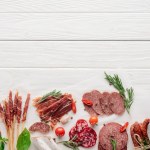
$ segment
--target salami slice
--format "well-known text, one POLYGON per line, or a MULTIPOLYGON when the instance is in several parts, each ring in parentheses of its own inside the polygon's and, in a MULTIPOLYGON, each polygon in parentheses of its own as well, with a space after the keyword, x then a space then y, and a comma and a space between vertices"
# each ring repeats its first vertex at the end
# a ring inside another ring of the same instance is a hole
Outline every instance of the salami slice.
POLYGON ((118 115, 119 115, 123 114, 125 110, 124 103, 123 99, 119 93, 115 92, 114 92, 110 94, 109 99, 109 106, 112 111, 113 112, 118 115))
POLYGON ((113 114, 113 113, 109 106, 109 101, 110 93, 106 92, 105 91, 102 95, 102 98, 100 100, 102 111, 107 115, 109 115, 113 114))
POLYGON ((81 119, 77 121, 76 126, 76 130, 77 132, 81 132, 84 128, 88 127, 88 124, 86 120, 82 119, 81 119))
POLYGON ((33 124, 29 129, 29 131, 34 132, 47 133, 50 131, 50 126, 48 124, 41 122, 37 122, 33 124))
MULTIPOLYGON (((101 146, 100 141, 98 145, 98 150, 107 150, 105 149, 101 146)), ((120 150, 127 150, 127 146, 122 149, 120 150)))
MULTIPOLYGON (((93 107, 85 105, 84 106, 86 111, 92 116, 97 116, 97 114, 95 110, 94 111, 93 107)), ((92 100, 92 96, 91 92, 87 92, 89 93, 85 93, 82 98, 83 99, 87 99, 92 100)))
POLYGON ((122 133, 120 132, 120 128, 123 127, 119 124, 114 122, 110 123, 109 123, 104 126, 100 131, 99 135, 99 139, 100 145, 101 145, 103 149, 110 150, 112 149, 111 138, 115 140, 116 140, 117 145, 116 146, 117 150, 121 150, 125 148, 127 146, 128 136, 126 131, 122 133))
POLYGON ((82 132, 79 133, 79 138, 81 142, 81 144, 82 146, 87 148, 90 147, 94 146, 96 144, 97 136, 96 132, 90 127, 85 127, 87 128, 84 128, 82 132))
POLYGON ((98 148, 98 150, 105 150, 101 145, 99 141, 98 148))
POLYGON ((70 140, 71 140, 79 144, 79 146, 81 142, 80 141, 80 140, 78 136, 78 132, 76 130, 76 126, 72 127, 69 133, 70 140))

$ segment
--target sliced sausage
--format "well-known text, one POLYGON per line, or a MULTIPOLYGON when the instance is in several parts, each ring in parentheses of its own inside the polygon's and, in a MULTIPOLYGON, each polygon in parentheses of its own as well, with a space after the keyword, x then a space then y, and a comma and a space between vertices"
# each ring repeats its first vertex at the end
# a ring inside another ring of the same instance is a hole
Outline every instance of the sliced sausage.
MULTIPOLYGON (((97 116, 98 115, 94 109, 92 108, 94 107, 88 106, 84 104, 85 110, 92 116, 97 116)), ((85 93, 82 98, 83 99, 87 99, 91 100, 92 99, 92 95, 89 91, 88 93, 85 93)))
POLYGON ((96 112, 97 114, 102 115, 104 114, 100 104, 100 99, 102 98, 102 94, 98 91, 97 90, 93 90, 91 93, 91 99, 93 102, 93 106, 92 107, 96 112))
POLYGON ((109 105, 109 101, 110 93, 106 92, 105 91, 102 95, 102 96, 100 100, 101 107, 103 112, 107 115, 109 115, 113 114, 113 112, 110 108, 109 105))
MULTIPOLYGON (((105 149, 100 145, 100 141, 98 145, 98 150, 107 150, 105 149)), ((127 146, 122 149, 120 150, 127 150, 127 146)))
POLYGON ((112 111, 113 112, 118 115, 120 115, 124 113, 125 109, 124 105, 124 101, 120 94, 116 92, 114 92, 110 94, 109 99, 109 106, 112 111))
POLYGON ((114 149, 113 148, 111 143, 111 139, 117 140, 116 141, 116 148, 117 150, 121 150, 125 148, 127 146, 128 136, 126 131, 122 133, 120 132, 120 128, 123 127, 119 124, 114 122, 110 123, 109 123, 104 126, 100 131, 99 135, 99 139, 100 145, 101 145, 103 149, 110 150, 114 149))
POLYGON ((83 129, 82 132, 79 133, 79 138, 81 142, 81 145, 86 148, 88 148, 94 146, 96 144, 97 136, 96 132, 90 127, 87 127, 83 129))
POLYGON ((81 132, 84 128, 88 127, 88 124, 86 120, 82 119, 81 119, 77 121, 76 124, 76 130, 77 132, 81 132))
POLYGON ((37 122, 33 124, 29 129, 29 131, 33 132, 37 132, 44 133, 44 134, 49 132, 50 130, 50 126, 48 124, 41 122, 37 122))

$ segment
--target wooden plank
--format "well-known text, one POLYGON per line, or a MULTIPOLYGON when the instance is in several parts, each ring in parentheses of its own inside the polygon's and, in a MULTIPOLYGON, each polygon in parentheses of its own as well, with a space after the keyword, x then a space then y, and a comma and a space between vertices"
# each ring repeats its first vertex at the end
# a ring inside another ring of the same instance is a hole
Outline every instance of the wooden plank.
POLYGON ((85 69, 70 68, 66 69, 62 68, 63 69, 49 68, 40 68, 42 69, 36 68, 1 68, 0 71, 0 79, 2 87, 0 87, 0 92, 7 91, 11 89, 18 89, 22 91, 30 91, 34 93, 34 91, 38 88, 41 92, 47 91, 51 89, 60 89, 78 84, 81 82, 86 82, 92 78, 96 77, 97 80, 98 75, 100 80, 105 81, 103 78, 104 78, 104 71, 108 72, 112 71, 111 72, 119 74, 122 78, 125 84, 132 86, 136 88, 141 88, 143 91, 145 87, 147 91, 148 90, 150 89, 150 70, 148 69, 139 70, 139 69, 109 69, 85 69), (49 82, 49 84, 46 83, 49 82))
POLYGON ((22 0, 16 1, 10 1, 6 0, 8 1, 0 1, 0 12, 150 12, 150 1, 148 0, 115 0, 111 1, 107 0, 93 0, 95 1, 89 0, 44 0, 30 0, 26 1, 22 0))
POLYGON ((0 40, 150 40, 150 32, 149 28, 150 24, 150 13, 111 13, 113 14, 107 13, 20 13, 13 14, 11 13, 0 13, 0 40))
POLYGON ((126 42, 120 41, 64 41, 8 41, 0 41, 0 67, 5 68, 17 67, 22 68, 28 68, 26 67, 35 68, 41 67, 48 68, 113 68, 124 68, 128 69, 137 68, 141 69, 146 68, 144 69, 150 68, 150 50, 149 52, 150 46, 150 41, 124 41, 126 42))

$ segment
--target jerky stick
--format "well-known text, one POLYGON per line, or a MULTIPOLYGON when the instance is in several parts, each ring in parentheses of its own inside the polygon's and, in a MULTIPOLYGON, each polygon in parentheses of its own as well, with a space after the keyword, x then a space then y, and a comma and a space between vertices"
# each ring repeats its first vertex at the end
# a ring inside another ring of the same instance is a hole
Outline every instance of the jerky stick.
POLYGON ((23 131, 24 127, 27 115, 29 105, 30 99, 30 94, 28 92, 27 96, 24 108, 23 112, 22 121, 22 129, 23 131))
POLYGON ((22 111, 22 97, 20 96, 18 96, 17 109, 17 138, 18 138, 20 130, 20 123, 22 111))

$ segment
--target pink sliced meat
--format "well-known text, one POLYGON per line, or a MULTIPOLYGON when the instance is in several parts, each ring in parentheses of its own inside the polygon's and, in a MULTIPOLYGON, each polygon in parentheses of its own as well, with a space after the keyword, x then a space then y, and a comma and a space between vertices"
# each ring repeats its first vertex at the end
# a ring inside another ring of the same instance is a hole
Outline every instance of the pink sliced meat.
POLYGON ((124 105, 124 101, 120 94, 116 92, 114 92, 110 94, 109 99, 109 106, 112 111, 113 112, 118 115, 120 115, 124 113, 125 109, 124 105))
POLYGON ((87 127, 83 129, 82 132, 79 133, 79 138, 81 142, 81 145, 86 148, 88 148, 94 146, 96 144, 97 136, 96 132, 90 127, 87 127))
MULTIPOLYGON (((97 116, 97 114, 95 110, 92 108, 94 107, 88 106, 84 104, 85 110, 92 116, 97 116)), ((87 99, 91 100, 92 99, 92 95, 89 91, 89 93, 85 93, 82 98, 83 99, 87 99)))
POLYGON ((97 90, 93 90, 91 93, 91 99, 93 102, 93 106, 92 107, 95 111, 97 114, 102 115, 104 114, 100 104, 100 99, 102 98, 102 94, 98 91, 97 90))
POLYGON ((39 132, 44 134, 49 132, 50 130, 50 126, 48 124, 41 122, 37 122, 33 124, 29 129, 29 131, 34 132, 39 132))
MULTIPOLYGON (((98 150, 106 150, 108 149, 104 149, 99 142, 98 146, 98 150)), ((122 149, 120 150, 127 150, 127 146, 122 149)))
POLYGON ((120 132, 120 128, 123 127, 119 124, 114 122, 110 123, 109 123, 104 126, 100 131, 99 135, 99 139, 100 145, 101 145, 103 149, 110 150, 112 150, 111 138, 112 139, 116 140, 117 145, 116 146, 117 150, 121 150, 125 148, 127 146, 128 136, 126 131, 122 133, 120 132))
POLYGON ((111 94, 107 92, 105 92, 102 94, 102 98, 100 100, 102 110, 106 115, 110 115, 113 114, 113 113, 109 106, 109 98, 111 94))
POLYGON ((101 146, 100 141, 98 145, 98 150, 107 150, 105 149, 101 146))
POLYGON ((88 124, 86 120, 82 119, 81 119, 77 121, 76 126, 76 130, 77 132, 81 132, 84 128, 88 127, 88 124))

